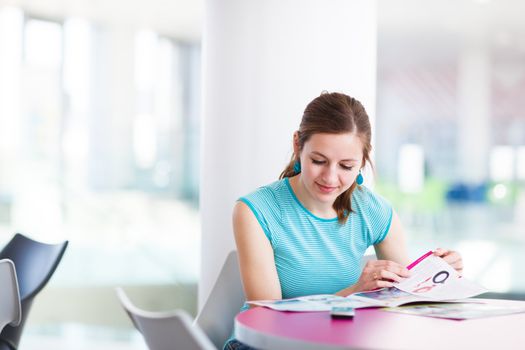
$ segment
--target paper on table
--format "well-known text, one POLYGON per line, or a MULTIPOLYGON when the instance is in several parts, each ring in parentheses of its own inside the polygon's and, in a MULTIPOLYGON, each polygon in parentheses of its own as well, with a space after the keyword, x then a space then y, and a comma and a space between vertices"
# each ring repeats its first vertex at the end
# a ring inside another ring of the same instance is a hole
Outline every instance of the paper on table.
POLYGON ((409 303, 422 301, 422 298, 395 288, 391 287, 392 288, 383 288, 378 290, 365 292, 356 293, 349 296, 347 298, 354 301, 359 301, 369 306, 367 307, 380 307, 384 306, 389 307, 393 307, 409 303))
POLYGON ((282 311, 307 312, 324 311, 330 311, 334 306, 341 307, 350 307, 354 308, 368 307, 368 304, 358 301, 350 300, 344 297, 333 295, 324 295, 313 295, 281 300, 269 300, 247 301, 248 304, 267 307, 275 310, 282 311))
POLYGON ((417 315, 424 316, 459 320, 498 316, 525 312, 525 306, 516 306, 494 305, 483 303, 465 303, 438 304, 427 304, 409 305, 393 308, 386 308, 383 310, 394 312, 417 315))

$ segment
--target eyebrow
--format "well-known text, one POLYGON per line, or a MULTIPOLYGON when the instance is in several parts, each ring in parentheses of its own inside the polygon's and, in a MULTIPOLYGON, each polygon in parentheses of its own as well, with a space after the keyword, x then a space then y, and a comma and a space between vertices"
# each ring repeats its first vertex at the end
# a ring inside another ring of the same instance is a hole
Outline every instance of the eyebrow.
MULTIPOLYGON (((327 159, 329 158, 327 157, 321 153, 316 151, 312 151, 311 154, 319 155, 320 156, 327 159)), ((348 162, 358 162, 359 160, 351 158, 349 159, 345 159, 339 161, 348 162)))

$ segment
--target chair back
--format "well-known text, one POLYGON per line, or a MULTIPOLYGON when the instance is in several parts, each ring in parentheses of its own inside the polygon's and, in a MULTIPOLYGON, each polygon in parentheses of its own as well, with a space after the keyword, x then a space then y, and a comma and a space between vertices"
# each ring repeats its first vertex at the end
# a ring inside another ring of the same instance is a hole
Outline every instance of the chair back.
POLYGON ((0 253, 0 259, 11 259, 16 269, 22 312, 22 317, 19 325, 15 327, 11 326, 6 326, 0 334, 0 341, 8 344, 11 348, 16 350, 34 298, 45 286, 55 271, 63 255, 68 244, 67 240, 58 244, 47 244, 33 240, 17 232, 0 253))
POLYGON ((16 326, 21 322, 21 309, 19 292, 16 271, 13 262, 8 259, 0 260, 0 284, 2 291, 2 296, 0 299, 0 331, 8 324, 16 326))
POLYGON ((362 257, 360 263, 360 271, 362 271, 368 261, 377 260, 377 256, 374 254, 367 254, 362 257))
POLYGON ((245 297, 240 274, 237 251, 234 250, 229 253, 207 300, 198 315, 195 322, 205 332, 208 337, 217 348, 222 348, 224 344, 232 334, 235 316, 238 314, 245 301, 245 297))
POLYGON ((133 304, 121 288, 117 288, 116 291, 121 304, 127 313, 137 330, 141 332, 149 350, 217 350, 198 326, 192 324, 193 320, 184 310, 178 310, 166 312, 150 312, 140 309, 133 304))

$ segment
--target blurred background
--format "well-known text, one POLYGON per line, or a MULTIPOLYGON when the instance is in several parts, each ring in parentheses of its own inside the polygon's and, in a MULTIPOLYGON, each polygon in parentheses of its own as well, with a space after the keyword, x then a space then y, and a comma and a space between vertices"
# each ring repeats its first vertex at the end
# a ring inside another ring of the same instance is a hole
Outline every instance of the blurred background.
MULTIPOLYGON (((201 51, 204 16, 204 0, 6 1, 0 0, 0 243, 6 243, 16 231, 49 243, 68 238, 71 244, 53 278, 35 302, 22 343, 23 349, 79 349, 104 348, 146 349, 116 301, 114 286, 123 286, 140 308, 159 310, 181 307, 194 315, 197 309, 197 284, 200 268, 199 163, 201 139, 201 51)), ((525 298, 525 44, 524 3, 517 0, 427 0, 377 0, 377 82, 375 136, 375 188, 392 202, 408 231, 410 253, 414 258, 427 249, 443 246, 460 250, 466 262, 465 275, 485 285, 491 291, 515 298, 525 298)))

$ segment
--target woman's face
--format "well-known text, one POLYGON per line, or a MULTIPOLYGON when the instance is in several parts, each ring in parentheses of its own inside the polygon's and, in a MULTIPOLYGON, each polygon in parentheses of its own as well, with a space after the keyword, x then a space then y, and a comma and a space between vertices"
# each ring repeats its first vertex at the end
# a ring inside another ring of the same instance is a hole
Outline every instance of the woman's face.
POLYGON ((361 167, 363 156, 363 145, 359 137, 354 133, 346 133, 342 134, 314 134, 305 144, 300 154, 301 168, 301 179, 311 197, 315 200, 325 203, 333 203, 338 196, 349 188, 355 181, 361 167))

